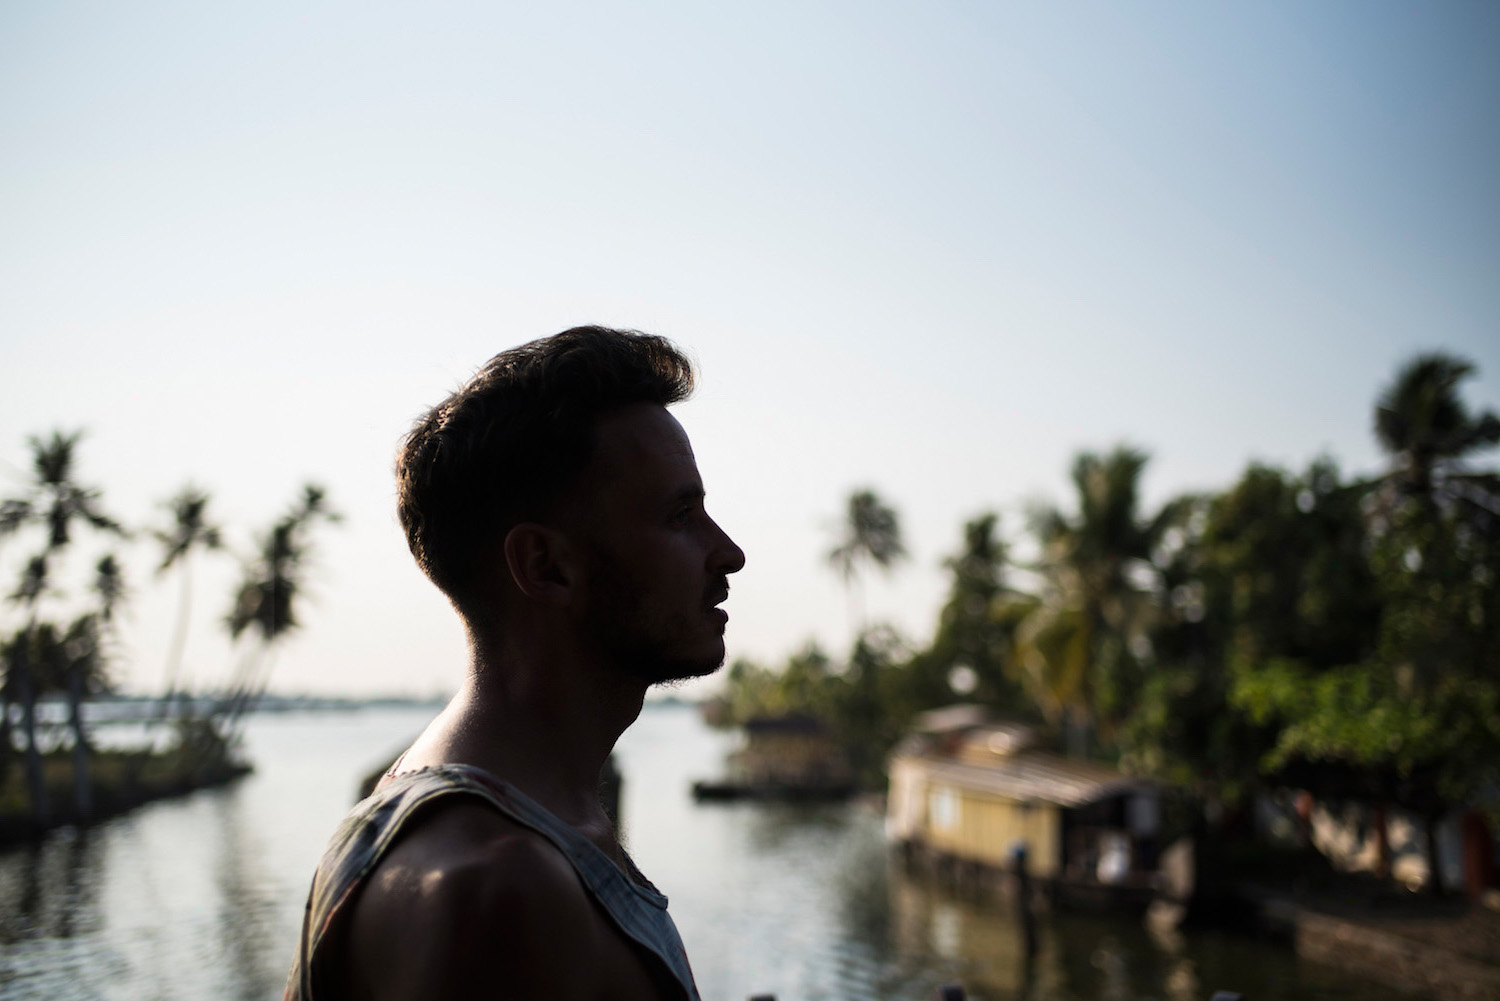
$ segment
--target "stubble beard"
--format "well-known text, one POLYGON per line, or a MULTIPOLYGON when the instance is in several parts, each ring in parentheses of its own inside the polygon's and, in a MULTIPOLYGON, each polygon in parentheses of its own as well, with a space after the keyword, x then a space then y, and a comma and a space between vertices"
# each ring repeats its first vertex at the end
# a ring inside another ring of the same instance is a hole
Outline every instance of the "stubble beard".
POLYGON ((717 655, 710 657, 685 655, 681 648, 686 645, 693 624, 678 617, 647 609, 641 598, 644 589, 634 582, 621 564, 606 554, 596 552, 592 570, 589 613, 586 626, 610 662, 624 672, 651 685, 671 685, 715 673, 724 663, 724 647, 720 645, 717 655))

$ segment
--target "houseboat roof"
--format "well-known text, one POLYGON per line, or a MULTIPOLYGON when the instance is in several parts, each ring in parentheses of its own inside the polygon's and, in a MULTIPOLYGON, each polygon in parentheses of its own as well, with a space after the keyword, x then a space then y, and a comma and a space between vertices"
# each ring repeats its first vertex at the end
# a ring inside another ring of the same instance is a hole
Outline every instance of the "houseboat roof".
POLYGON ((1152 784, 1147 780, 1126 775, 1107 765, 1067 758, 1050 752, 1033 750, 997 757, 983 764, 969 763, 938 754, 917 752, 899 749, 894 759, 918 765, 932 780, 1017 801, 1043 802, 1065 807, 1079 807, 1126 792, 1150 788, 1152 784))
POLYGON ((824 734, 828 729, 825 723, 816 717, 807 714, 792 713, 773 716, 768 715, 752 717, 743 723, 743 728, 748 732, 753 733, 824 734))
POLYGON ((985 707, 975 704, 956 704, 919 713, 914 721, 913 730, 919 733, 941 733, 966 730, 986 723, 989 718, 989 712, 985 707))

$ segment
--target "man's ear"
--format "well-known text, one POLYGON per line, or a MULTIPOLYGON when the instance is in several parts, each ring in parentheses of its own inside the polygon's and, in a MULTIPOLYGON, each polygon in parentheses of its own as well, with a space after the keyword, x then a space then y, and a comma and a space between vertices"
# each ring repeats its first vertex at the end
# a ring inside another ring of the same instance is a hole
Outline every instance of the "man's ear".
POLYGON ((569 603, 579 579, 575 562, 575 550, 566 535, 555 529, 533 522, 522 522, 512 527, 504 537, 503 548, 509 574, 519 590, 529 598, 549 604, 562 605, 569 603))

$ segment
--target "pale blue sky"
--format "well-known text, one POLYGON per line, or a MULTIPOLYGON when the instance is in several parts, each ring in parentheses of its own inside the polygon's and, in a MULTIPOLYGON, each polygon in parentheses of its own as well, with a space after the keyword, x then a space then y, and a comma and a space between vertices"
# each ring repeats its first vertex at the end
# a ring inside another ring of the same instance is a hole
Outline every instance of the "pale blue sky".
MULTIPOLYGON (((1216 4, 262 4, 258 5, 13 3, 0 10, 0 475, 11 492, 28 432, 87 426, 81 473, 133 522, 189 478, 209 488, 240 546, 315 476, 349 519, 323 537, 308 626, 284 651, 274 677, 279 689, 432 691, 457 680, 462 639, 444 604, 410 565, 391 513, 390 454, 408 422, 499 349, 585 321, 637 327, 673 336, 702 362, 702 391, 679 412, 696 444, 714 512, 750 556, 730 602, 730 652, 775 661, 813 634, 842 651, 851 629, 843 594, 822 560, 845 495, 871 484, 903 512, 914 560, 892 581, 870 586, 869 609, 918 638, 928 634, 945 585, 939 566, 968 516, 996 507, 1014 536, 1028 499, 1067 500, 1066 472, 1075 451, 1128 441, 1148 449, 1147 499, 1229 484, 1252 457, 1299 466, 1326 450, 1354 471, 1375 469, 1371 402, 1400 362, 1418 350, 1444 348, 1476 361, 1469 401, 1500 407, 1500 9, 1488 3, 1216 4)), ((138 588, 118 675, 128 688, 159 682, 175 592, 148 578, 149 545, 129 552, 138 588)), ((201 681, 222 677, 229 656, 216 633, 230 567, 206 568, 189 656, 201 681)), ((6 545, 0 567, 9 576, 23 548, 6 545)))

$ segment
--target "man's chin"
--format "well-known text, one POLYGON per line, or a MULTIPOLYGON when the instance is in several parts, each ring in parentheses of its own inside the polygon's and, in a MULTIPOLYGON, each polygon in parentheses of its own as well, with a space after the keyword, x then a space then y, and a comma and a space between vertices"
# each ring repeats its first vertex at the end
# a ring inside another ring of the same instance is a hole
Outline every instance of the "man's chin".
POLYGON ((700 667, 689 670, 683 669, 663 676, 652 682, 656 687, 675 688, 680 687, 689 681, 711 675, 717 672, 723 665, 722 659, 718 664, 706 668, 700 667))
POLYGON ((673 686, 697 678, 713 674, 723 666, 725 655, 721 648, 713 658, 668 660, 660 658, 629 658, 622 665, 626 671, 652 685, 673 686))

